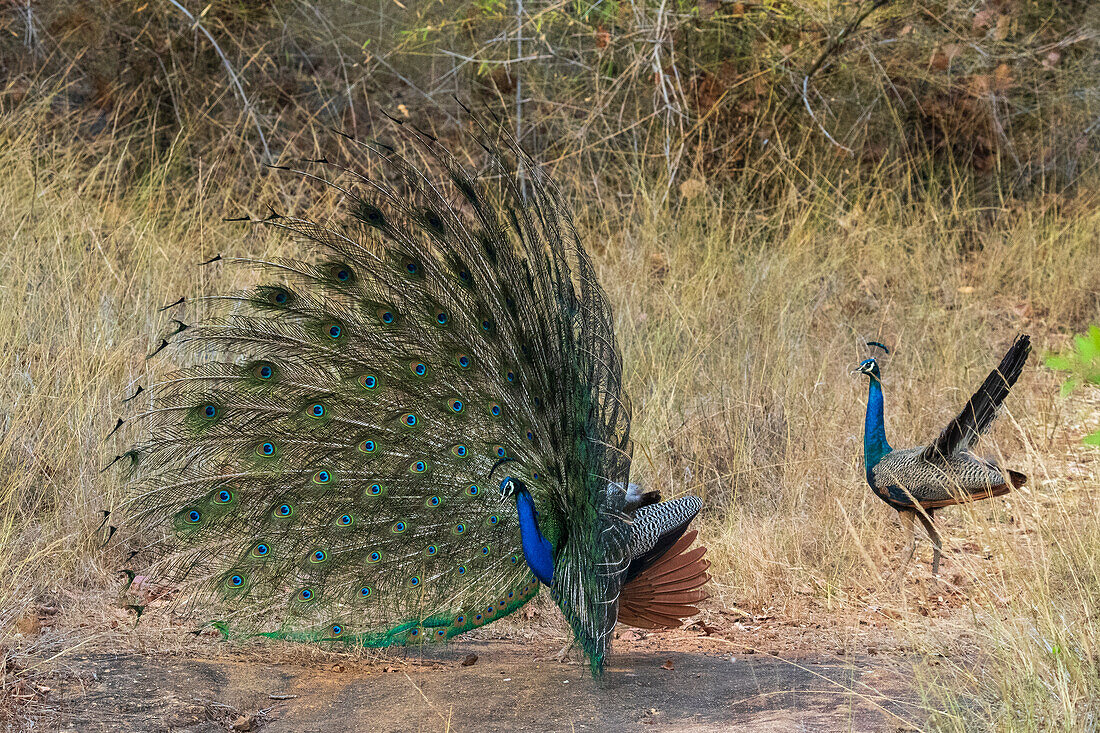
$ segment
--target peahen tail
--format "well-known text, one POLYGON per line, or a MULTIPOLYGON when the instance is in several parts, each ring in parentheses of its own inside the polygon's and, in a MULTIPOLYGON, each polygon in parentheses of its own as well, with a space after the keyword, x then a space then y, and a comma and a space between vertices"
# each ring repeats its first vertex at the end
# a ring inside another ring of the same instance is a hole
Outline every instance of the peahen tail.
POLYGON ((506 137, 501 143, 480 124, 472 134, 485 151, 484 170, 473 177, 431 135, 397 122, 395 136, 409 156, 383 143, 358 144, 364 160, 354 165, 331 157, 286 170, 338 198, 337 214, 323 220, 273 214, 260 224, 292 234, 301 247, 293 257, 236 261, 257 268, 264 283, 244 291, 199 300, 210 312, 169 339, 169 352, 189 362, 147 389, 151 401, 139 418, 143 436, 131 450, 127 509, 157 574, 180 584, 182 596, 232 631, 303 640, 337 640, 372 646, 446 639, 506 615, 533 598, 539 586, 524 561, 515 511, 502 503, 488 480, 491 467, 503 458, 531 490, 556 557, 553 594, 598 673, 614 626, 630 531, 621 496, 604 490, 609 482, 626 483, 630 464, 629 404, 621 388, 621 366, 609 306, 561 198, 545 174, 506 137))

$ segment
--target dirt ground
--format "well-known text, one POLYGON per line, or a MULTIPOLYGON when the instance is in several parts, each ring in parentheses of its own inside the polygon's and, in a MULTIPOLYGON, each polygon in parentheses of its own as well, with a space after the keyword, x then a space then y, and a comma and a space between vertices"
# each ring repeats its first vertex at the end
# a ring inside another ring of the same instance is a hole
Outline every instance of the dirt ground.
POLYGON ((770 650, 744 647, 738 638, 762 638, 758 628, 747 630, 740 625, 722 633, 710 627, 655 634, 622 629, 603 679, 594 681, 575 653, 558 662, 561 637, 540 632, 527 639, 486 639, 380 653, 301 652, 302 647, 271 642, 237 645, 200 638, 155 650, 106 638, 66 655, 44 682, 49 692, 41 704, 27 708, 34 729, 77 733, 116 731, 194 733, 234 730, 282 732, 469 731, 729 731, 899 731, 919 728, 925 716, 908 680, 912 665, 900 650, 851 652, 815 629, 773 629, 763 636, 770 650))

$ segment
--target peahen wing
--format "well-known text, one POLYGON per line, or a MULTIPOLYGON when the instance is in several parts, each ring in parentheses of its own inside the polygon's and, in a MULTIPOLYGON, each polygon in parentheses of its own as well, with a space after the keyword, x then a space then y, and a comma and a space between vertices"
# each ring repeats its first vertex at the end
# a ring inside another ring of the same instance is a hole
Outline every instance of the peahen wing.
POLYGON ((957 417, 952 420, 936 440, 925 448, 921 458, 931 461, 941 461, 959 451, 970 448, 993 421, 1010 390, 1020 375, 1030 352, 1030 340, 1027 334, 1018 337, 1005 355, 997 368, 991 372, 957 417))
POLYGON ((522 559, 517 520, 485 489, 490 467, 504 456, 515 461, 510 471, 530 485, 563 569, 553 593, 598 667, 610 632, 628 532, 615 501, 601 489, 610 481, 626 481, 629 462, 629 410, 620 393, 620 369, 606 301, 552 184, 511 144, 496 148, 479 132, 492 176, 473 179, 435 139, 405 125, 401 137, 424 161, 419 167, 387 145, 367 145, 377 176, 324 159, 300 174, 325 186, 339 198, 339 214, 325 221, 273 216, 264 223, 293 233, 303 244, 301 258, 253 262, 270 281, 251 290, 213 299, 214 313, 172 339, 196 361, 151 387, 145 438, 130 451, 129 515, 158 539, 148 548, 161 572, 176 579, 192 602, 216 607, 228 628, 298 639, 340 639, 378 646, 429 638, 443 639, 498 618, 533 598, 538 586, 522 559), (524 163, 525 198, 515 169, 524 163))

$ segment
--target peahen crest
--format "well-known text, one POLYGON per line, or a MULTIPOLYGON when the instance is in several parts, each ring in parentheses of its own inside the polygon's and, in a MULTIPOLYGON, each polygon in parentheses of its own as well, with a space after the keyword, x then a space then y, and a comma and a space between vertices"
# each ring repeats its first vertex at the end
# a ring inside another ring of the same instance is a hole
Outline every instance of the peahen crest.
POLYGON ((340 198, 339 213, 328 220, 273 215, 259 224, 292 234, 302 247, 294 258, 237 261, 259 268, 264 284, 242 292, 199 299, 211 312, 169 337, 167 353, 188 354, 190 363, 148 388, 149 406, 140 416, 142 437, 132 449, 127 514, 154 541, 147 549, 159 573, 178 582, 187 598, 233 632, 379 646, 448 638, 507 615, 533 598, 540 586, 523 559, 515 507, 502 502, 489 473, 500 459, 530 489, 556 563, 552 592, 598 674, 614 627, 630 532, 622 492, 605 491, 608 484, 627 482, 631 455, 629 403, 622 392, 620 360, 610 308, 560 195, 545 174, 511 141, 476 123, 473 136, 485 151, 484 169, 474 177, 434 138, 408 124, 394 123, 405 154, 382 143, 355 143, 362 156, 351 163, 326 159, 283 169, 325 187, 340 198))

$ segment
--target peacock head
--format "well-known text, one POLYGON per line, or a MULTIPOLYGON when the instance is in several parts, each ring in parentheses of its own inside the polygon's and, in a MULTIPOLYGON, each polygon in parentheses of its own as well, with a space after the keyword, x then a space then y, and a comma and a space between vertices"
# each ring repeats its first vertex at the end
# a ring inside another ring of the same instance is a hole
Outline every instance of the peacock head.
POLYGON ((525 491, 528 489, 522 480, 507 475, 502 481, 500 485, 500 492, 502 501, 515 496, 521 492, 525 491))
POLYGON ((857 372, 871 376, 875 378, 881 378, 879 367, 875 358, 868 358, 862 362, 859 366, 853 373, 857 372))

